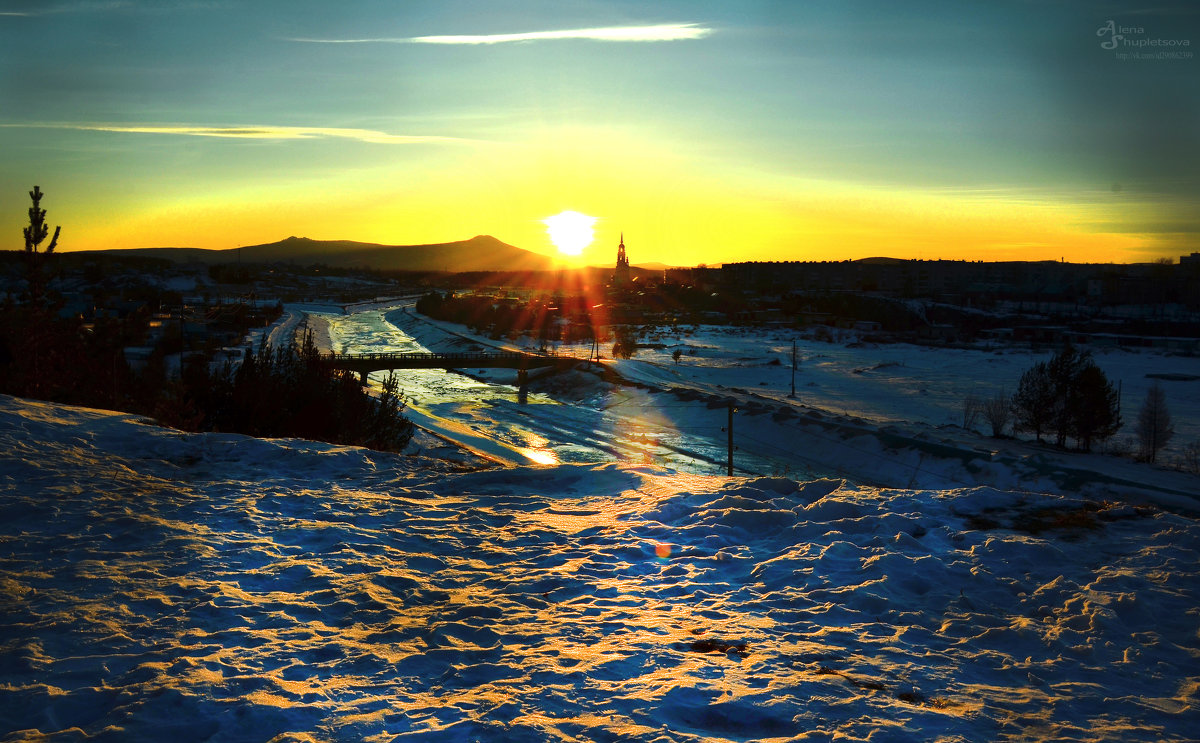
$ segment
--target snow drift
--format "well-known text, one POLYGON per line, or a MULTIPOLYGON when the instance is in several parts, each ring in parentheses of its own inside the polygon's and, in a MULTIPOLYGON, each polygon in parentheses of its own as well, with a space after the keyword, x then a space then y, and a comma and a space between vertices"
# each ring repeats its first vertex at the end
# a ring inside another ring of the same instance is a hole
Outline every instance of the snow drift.
POLYGON ((7 740, 335 741, 340 740, 943 740, 1185 740, 1197 730, 1200 526, 1192 519, 1152 508, 980 488, 945 491, 879 490, 832 480, 730 479, 619 465, 569 465, 453 473, 429 460, 305 442, 177 433, 127 415, 0 398, 0 702, 0 738, 7 740))

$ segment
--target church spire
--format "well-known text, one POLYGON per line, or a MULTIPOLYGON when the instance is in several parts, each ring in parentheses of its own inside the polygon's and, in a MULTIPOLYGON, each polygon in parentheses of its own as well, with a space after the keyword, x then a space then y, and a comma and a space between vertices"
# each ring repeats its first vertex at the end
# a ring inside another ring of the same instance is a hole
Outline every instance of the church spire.
POLYGON ((614 283, 618 285, 624 284, 630 282, 630 267, 623 239, 623 232, 622 230, 618 249, 616 267, 614 275, 614 283))

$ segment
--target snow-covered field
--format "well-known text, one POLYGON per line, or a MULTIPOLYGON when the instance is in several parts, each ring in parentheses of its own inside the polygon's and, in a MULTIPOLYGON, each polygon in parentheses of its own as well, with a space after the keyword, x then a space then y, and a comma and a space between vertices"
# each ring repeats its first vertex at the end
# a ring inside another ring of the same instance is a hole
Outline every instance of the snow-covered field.
POLYGON ((879 489, 833 481, 714 477, 645 466, 573 464, 454 473, 427 459, 296 441, 179 433, 128 415, 0 398, 0 740, 172 741, 627 740, 991 741, 996 740, 1193 741, 1200 726, 1200 523, 1156 508, 992 489, 879 489))
MULTIPOLYGON (((850 331, 837 331, 845 337, 839 342, 823 342, 787 331, 703 326, 694 334, 660 333, 651 339, 662 348, 640 350, 636 358, 677 372, 683 378, 741 388, 770 399, 782 399, 790 392, 792 341, 797 340, 796 394, 799 401, 832 412, 848 414, 874 423, 947 427, 962 425, 962 401, 969 395, 987 399, 998 393, 1013 394, 1022 373, 1038 362, 1050 359, 1054 349, 1002 344, 977 348, 948 348, 907 344, 875 344, 858 342, 850 331), (679 365, 672 364, 671 355, 676 348, 683 351, 679 365)), ((1169 460, 1178 456, 1183 444, 1200 440, 1200 359, 1157 351, 1085 347, 1113 384, 1121 389, 1121 410, 1125 425, 1114 442, 1133 450, 1133 433, 1138 411, 1150 386, 1157 381, 1165 392, 1177 432, 1164 457, 1169 460)), ((990 433, 981 419, 973 427, 979 433, 990 433)))
MULTIPOLYGON (((441 420, 457 420, 518 442, 522 431, 540 441, 540 451, 562 461, 652 463, 702 475, 725 472, 727 401, 734 401, 735 474, 784 475, 799 479, 834 476, 881 487, 944 489, 985 485, 998 488, 1156 503, 1198 512, 1200 479, 1194 474, 1100 452, 1084 454, 1011 438, 997 439, 962 427, 962 399, 971 393, 982 397, 1013 388, 1022 371, 1051 354, 1012 348, 977 350, 799 340, 795 399, 790 399, 792 346, 779 332, 704 326, 686 334, 657 336, 631 360, 606 359, 604 365, 635 385, 603 383, 585 367, 572 374, 546 377, 530 386, 547 394, 530 405, 514 405, 515 390, 473 383, 469 403, 445 402, 435 408, 441 420), (675 349, 683 351, 678 365, 671 358, 675 349)), ((1156 373, 1183 376, 1200 373, 1195 359, 1159 353, 1097 352, 1097 361, 1112 379, 1122 381, 1126 427, 1117 437, 1119 444, 1130 438, 1137 406, 1156 373)), ((483 348, 495 342, 468 333, 465 327, 432 321, 403 308, 380 314, 378 322, 434 351, 483 348)), ((1200 439, 1200 381, 1162 380, 1178 433, 1162 459, 1173 462, 1183 443, 1200 439)), ((505 370, 470 370, 477 379, 511 383, 513 373, 505 370)), ((350 338, 333 342, 341 350, 361 343, 350 338)), ((586 356, 587 347, 559 349, 586 356)), ((420 400, 415 407, 419 416, 431 401, 420 400)))

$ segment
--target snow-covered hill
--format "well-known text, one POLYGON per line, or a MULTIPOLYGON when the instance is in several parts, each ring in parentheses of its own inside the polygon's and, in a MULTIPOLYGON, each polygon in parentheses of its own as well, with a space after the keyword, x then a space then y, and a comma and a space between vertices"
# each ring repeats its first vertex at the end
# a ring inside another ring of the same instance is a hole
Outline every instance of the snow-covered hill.
POLYGON ((457 473, 433 460, 297 441, 179 433, 127 415, 0 398, 0 739, 127 741, 649 740, 1190 740, 1200 728, 1200 579, 1200 523, 1157 509, 992 489, 882 490, 828 480, 730 479, 624 465, 564 465, 457 473))

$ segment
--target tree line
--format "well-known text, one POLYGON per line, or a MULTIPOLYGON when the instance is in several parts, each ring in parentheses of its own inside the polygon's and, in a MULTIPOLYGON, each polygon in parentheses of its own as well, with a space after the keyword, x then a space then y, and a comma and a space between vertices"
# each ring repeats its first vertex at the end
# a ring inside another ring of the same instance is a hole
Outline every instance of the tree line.
POLYGON ((269 437, 297 437, 392 451, 402 451, 413 434, 413 425, 403 415, 405 405, 394 374, 388 377, 377 399, 365 391, 354 374, 325 365, 309 333, 298 347, 293 344, 274 348, 264 342, 256 349, 247 349, 239 363, 228 362, 215 368, 208 355, 196 353, 181 359, 179 374, 168 374, 164 348, 158 348, 137 370, 126 361, 124 348, 137 344, 144 331, 144 317, 102 319, 85 325, 80 319, 60 316, 61 300, 52 289, 59 227, 48 245, 42 246, 50 232, 40 205, 43 194, 35 185, 24 235, 25 283, 18 296, 6 295, 0 315, 0 393, 64 403, 131 412, 152 416, 164 424, 190 431, 222 431, 269 437))
POLYGON ((164 424, 184 430, 207 430, 236 432, 261 437, 296 437, 388 451, 402 451, 414 433, 413 424, 402 415, 405 405, 394 373, 389 374, 377 399, 366 393, 354 372, 336 369, 324 362, 310 332, 306 332, 300 345, 271 346, 263 342, 257 350, 247 349, 239 364, 227 362, 215 370, 205 358, 195 355, 183 368, 178 378, 163 379, 162 393, 155 402, 153 416, 164 424))
MULTIPOLYGON (((1123 425, 1120 394, 1094 360, 1090 351, 1080 350, 1068 344, 1046 361, 1039 362, 1022 374, 1014 394, 1009 397, 1001 391, 989 398, 967 396, 963 402, 963 426, 971 429, 980 418, 990 426, 993 437, 1002 437, 1010 425, 1015 432, 1033 434, 1040 443, 1044 437, 1052 437, 1056 446, 1066 448, 1071 439, 1079 450, 1087 451, 1112 438, 1123 425)), ((1155 462, 1159 453, 1173 437, 1174 429, 1164 391, 1156 381, 1147 392, 1134 422, 1134 434, 1137 446, 1136 457, 1144 461, 1155 462)), ((1185 465, 1194 470, 1197 445, 1193 444, 1184 451, 1185 465)))
POLYGON ((1108 440, 1121 426, 1118 393, 1088 352, 1067 345, 1046 362, 1040 362, 1022 375, 1012 401, 1017 429, 1032 433, 1040 442, 1044 433, 1053 434, 1057 445, 1063 447, 1069 437, 1074 438, 1079 448, 1089 452, 1093 443, 1108 440))

